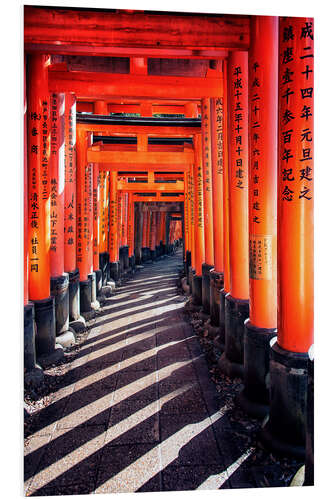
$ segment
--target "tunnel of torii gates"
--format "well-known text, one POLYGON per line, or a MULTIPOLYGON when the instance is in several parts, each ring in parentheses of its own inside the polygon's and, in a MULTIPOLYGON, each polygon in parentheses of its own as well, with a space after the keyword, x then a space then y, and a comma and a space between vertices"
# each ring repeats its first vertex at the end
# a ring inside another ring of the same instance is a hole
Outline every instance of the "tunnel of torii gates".
POLYGON ((36 361, 53 359, 85 323, 83 316, 98 307, 98 297, 119 282, 138 265, 172 252, 175 246, 183 244, 184 266, 193 306, 210 316, 211 328, 222 353, 218 366, 227 376, 244 378, 244 388, 237 401, 251 416, 269 417, 261 432, 261 440, 276 450, 304 457, 310 462, 312 452, 310 394, 313 369, 313 88, 313 18, 245 16, 164 13, 25 7, 25 147, 24 168, 25 190, 24 289, 25 371, 36 369, 36 361))

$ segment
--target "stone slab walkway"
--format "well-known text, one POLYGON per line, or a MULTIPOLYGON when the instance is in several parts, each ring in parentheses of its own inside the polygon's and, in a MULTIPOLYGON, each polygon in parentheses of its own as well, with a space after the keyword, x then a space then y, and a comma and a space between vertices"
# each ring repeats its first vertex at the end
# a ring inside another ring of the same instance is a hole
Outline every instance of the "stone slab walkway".
POLYGON ((51 404, 40 412, 25 448, 25 496, 152 491, 164 491, 229 488, 255 485, 246 482, 246 476, 239 477, 240 467, 254 449, 239 446, 233 437, 226 407, 221 407, 215 385, 210 379, 209 372, 200 344, 184 314, 185 297, 177 292, 177 281, 182 264, 181 250, 175 255, 147 265, 124 284, 106 301, 101 312, 95 319, 89 335, 65 376, 51 404))

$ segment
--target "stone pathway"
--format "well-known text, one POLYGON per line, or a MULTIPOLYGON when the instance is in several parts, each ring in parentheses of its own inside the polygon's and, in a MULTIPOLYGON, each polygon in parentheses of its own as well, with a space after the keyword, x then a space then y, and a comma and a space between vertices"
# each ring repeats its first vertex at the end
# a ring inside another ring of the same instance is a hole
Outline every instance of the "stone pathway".
POLYGON ((221 406, 215 384, 211 381, 208 368, 199 341, 184 315, 185 297, 177 293, 177 282, 182 264, 182 254, 180 250, 175 255, 147 265, 106 301, 77 357, 71 364, 52 403, 40 412, 34 423, 25 447, 25 492, 26 496, 147 491, 164 491, 227 488, 256 485, 246 481, 246 476, 240 476, 241 465, 253 452, 253 448, 239 445, 234 439, 227 413, 227 405, 221 406))

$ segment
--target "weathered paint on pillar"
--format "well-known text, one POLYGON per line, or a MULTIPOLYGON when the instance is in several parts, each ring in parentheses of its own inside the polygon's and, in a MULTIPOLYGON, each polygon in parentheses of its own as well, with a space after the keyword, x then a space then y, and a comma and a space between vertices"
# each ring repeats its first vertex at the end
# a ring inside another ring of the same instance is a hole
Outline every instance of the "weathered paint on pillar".
POLYGON ((28 73, 27 102, 28 106, 27 117, 28 183, 28 234, 29 256, 29 299, 34 300, 40 300, 50 297, 50 170, 50 139, 48 73, 49 57, 44 55, 31 55, 28 60, 28 73))
POLYGON ((99 180, 99 167, 98 163, 94 163, 93 166, 93 270, 99 269, 99 225, 100 203, 99 180))
POLYGON ((194 166, 194 225, 195 259, 195 268, 197 277, 202 275, 202 265, 205 260, 204 233, 204 224, 203 191, 203 179, 202 156, 202 151, 201 134, 196 134, 194 138, 195 163, 194 166))
POLYGON ((76 98, 74 94, 66 93, 65 96, 65 179, 64 202, 64 268, 65 272, 73 272, 76 268, 76 98))
POLYGON ((78 129, 77 136, 77 263, 80 274, 80 281, 84 281, 88 280, 88 275, 93 271, 92 267, 93 263, 92 241, 93 233, 92 200, 92 164, 87 163, 88 134, 81 129, 78 129))
POLYGON ((61 276, 64 272, 64 196, 65 174, 65 155, 64 132, 65 108, 65 94, 58 94, 52 93, 50 96, 50 115, 51 145, 50 168, 50 265, 51 277, 56 277, 61 276))
POLYGON ((110 174, 110 185, 109 183, 110 191, 110 197, 109 201, 110 207, 110 217, 109 240, 109 246, 110 262, 116 262, 119 260, 118 237, 118 211, 117 188, 117 172, 112 171, 110 174))
POLYGON ((277 326, 276 252, 277 214, 277 132, 278 104, 278 18, 271 16, 252 16, 251 21, 251 33, 253 33, 249 57, 249 176, 249 238, 250 318, 251 324, 261 328, 271 329, 277 326))
POLYGON ((204 212, 204 229, 205 251, 205 263, 210 266, 214 266, 214 241, 213 232, 215 231, 215 227, 213 227, 213 212, 212 189, 212 171, 211 148, 211 138, 210 115, 210 98, 204 98, 201 105, 202 107, 202 153, 203 157, 202 161, 203 175, 203 190, 204 212))
POLYGON ((223 158, 225 167, 223 170, 223 258, 224 280, 224 290, 226 293, 230 292, 230 256, 229 225, 229 171, 228 132, 231 119, 229 115, 228 84, 228 64, 226 60, 223 63, 223 87, 224 105, 223 128, 224 126, 223 135, 223 143, 225 147, 223 149, 223 158))
POLYGON ((229 152, 229 183, 230 247, 230 267, 231 295, 235 298, 245 300, 249 299, 249 269, 248 246, 248 57, 247 52, 233 51, 229 58, 230 105, 229 152))
POLYGON ((212 151, 212 191, 213 211, 214 263, 214 268, 216 272, 223 272, 224 268, 223 227, 223 215, 224 211, 223 200, 223 174, 225 167, 223 156, 224 120, 224 108, 223 110, 224 101, 223 97, 211 98, 211 117, 212 151))
POLYGON ((285 350, 306 353, 313 342, 313 303, 314 299, 313 282, 313 171, 314 145, 313 131, 314 99, 314 63, 313 18, 280 18, 279 49, 279 161, 278 184, 278 344, 285 350))

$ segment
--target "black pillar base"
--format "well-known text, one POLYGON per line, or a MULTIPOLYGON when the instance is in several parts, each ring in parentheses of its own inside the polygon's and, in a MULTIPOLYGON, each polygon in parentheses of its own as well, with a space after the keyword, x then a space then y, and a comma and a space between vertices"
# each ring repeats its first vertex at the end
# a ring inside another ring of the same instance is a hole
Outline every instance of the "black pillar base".
POLYGON ((132 272, 136 271, 135 270, 135 256, 133 255, 129 257, 129 267, 132 272))
POLYGON ((97 300, 97 289, 96 276, 95 272, 93 272, 88 275, 88 278, 91 282, 91 305, 93 309, 98 309, 100 305, 98 301, 97 300))
POLYGON ((118 261, 114 261, 116 262, 111 262, 109 263, 110 273, 110 277, 115 283, 119 282, 120 278, 120 262, 118 261))
POLYGON ((55 307, 56 329, 56 337, 68 331, 69 325, 69 276, 66 272, 63 275, 55 277, 51 277, 50 284, 50 291, 55 300, 55 307))
POLYGON ((75 337, 73 333, 70 329, 69 314, 69 277, 68 273, 65 273, 61 276, 51 277, 51 294, 55 299, 56 336, 56 342, 64 347, 69 347, 75 344, 75 337))
POLYGON ((97 297, 101 295, 102 291, 103 282, 102 277, 102 271, 103 270, 99 269, 94 270, 94 271, 96 278, 96 293, 97 297))
POLYGON ((35 337, 36 335, 34 323, 35 320, 34 305, 35 304, 29 303, 24 306, 24 371, 28 372, 35 369, 36 365, 36 354, 35 337))
POLYGON ((80 311, 80 280, 79 271, 77 268, 75 271, 67 273, 69 274, 69 326, 77 332, 81 331, 85 329, 86 325, 85 319, 81 316, 80 311))
POLYGON ((275 342, 271 349, 270 366, 270 407, 268 420, 259 434, 259 438, 265 446, 279 454, 292 456, 302 460, 305 458, 306 426, 307 388, 308 379, 307 374, 307 368, 308 354, 292 352, 284 350, 275 342))
POLYGON ((78 320, 80 317, 80 293, 79 278, 80 278, 78 268, 72 272, 69 272, 69 320, 72 321, 78 320))
POLYGON ((109 279, 109 254, 108 252, 104 252, 99 254, 99 267, 102 273, 102 286, 105 286, 106 284, 109 279))
POLYGON ((270 329, 258 328, 250 323, 249 319, 245 321, 244 330, 244 389, 237 395, 236 400, 243 410, 252 417, 262 419, 269 413, 269 395, 268 380, 270 352, 270 340, 277 335, 277 328, 270 329))
POLYGON ((54 296, 50 296, 49 298, 33 301, 35 313, 36 331, 36 353, 37 357, 50 355, 55 351, 56 335, 55 304, 54 296))
POLYGON ((188 280, 189 284, 190 294, 193 295, 193 278, 195 274, 196 273, 194 268, 191 265, 189 268, 189 276, 188 280))
POLYGON ((187 284, 189 284, 189 269, 191 266, 191 252, 190 250, 186 250, 185 261, 185 272, 187 279, 187 284))
POLYGON ((211 325, 214 327, 219 327, 220 323, 220 290, 223 289, 224 283, 224 275, 222 272, 218 272, 211 268, 210 273, 210 313, 211 325))
POLYGON ((214 268, 214 267, 215 266, 204 263, 202 265, 202 301, 203 311, 204 313, 209 315, 210 313, 210 270, 214 268))
POLYGON ((124 273, 124 258, 123 247, 120 247, 119 250, 119 268, 119 279, 121 279, 123 277, 124 273))
POLYGON ((156 259, 156 250, 150 250, 150 260, 155 261, 156 259))
POLYGON ((310 486, 314 485, 314 368, 313 347, 311 347, 309 351, 308 368, 308 375, 307 398, 307 410, 306 433, 306 447, 305 470, 305 475, 304 486, 310 486))
POLYGON ((236 377, 243 377, 244 371, 244 322, 249 316, 249 300, 236 299, 229 294, 227 294, 225 298, 225 350, 218 362, 219 367, 223 373, 231 378, 236 377))
POLYGON ((83 281, 80 281, 80 312, 82 313, 86 313, 91 312, 92 308, 91 306, 92 300, 92 283, 91 278, 90 280, 88 275, 88 279, 83 281))
POLYGON ((195 305, 202 305, 202 276, 199 276, 195 274, 193 277, 192 284, 192 295, 193 299, 192 303, 195 305))
POLYGON ((148 259, 147 250, 149 249, 146 247, 142 247, 141 251, 142 257, 142 262, 145 263, 148 259))
POLYGON ((160 260, 161 255, 160 252, 160 248, 159 246, 155 246, 155 250, 156 260, 160 260))
POLYGON ((124 271, 127 271, 129 268, 129 248, 126 244, 123 248, 123 253, 124 267, 124 271))

